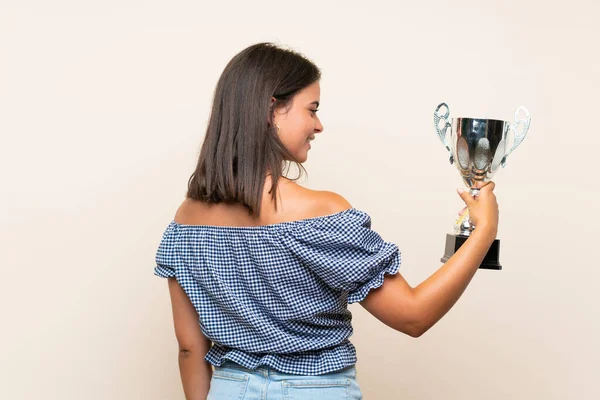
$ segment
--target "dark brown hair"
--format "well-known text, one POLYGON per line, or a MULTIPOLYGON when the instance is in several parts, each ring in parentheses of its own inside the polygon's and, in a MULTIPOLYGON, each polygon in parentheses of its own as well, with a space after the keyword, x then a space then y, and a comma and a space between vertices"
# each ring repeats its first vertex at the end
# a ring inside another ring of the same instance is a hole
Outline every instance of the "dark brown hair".
POLYGON ((262 195, 267 171, 271 174, 271 199, 277 204, 277 182, 282 175, 285 162, 294 162, 302 172, 304 168, 283 145, 273 124, 273 110, 282 107, 289 111, 295 94, 320 79, 321 75, 319 68, 304 56, 294 51, 281 48, 271 43, 259 43, 242 50, 227 64, 216 86, 211 114, 196 169, 189 179, 187 197, 210 203, 241 203, 248 208, 250 215, 260 215, 262 195), (276 101, 270 104, 273 97, 276 101))

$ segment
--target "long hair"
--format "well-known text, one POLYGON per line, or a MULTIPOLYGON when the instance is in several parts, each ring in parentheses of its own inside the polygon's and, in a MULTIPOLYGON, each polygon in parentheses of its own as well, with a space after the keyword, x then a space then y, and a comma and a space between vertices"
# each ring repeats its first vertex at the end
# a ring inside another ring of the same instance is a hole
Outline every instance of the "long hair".
POLYGON ((318 67, 304 56, 294 51, 281 48, 272 43, 258 43, 241 51, 227 64, 216 86, 210 118, 195 171, 189 179, 187 197, 209 203, 241 203, 247 207, 250 215, 260 215, 262 197, 267 171, 271 176, 271 196, 277 208, 277 184, 286 162, 294 163, 304 172, 302 166, 281 142, 273 122, 273 111, 278 108, 290 109, 295 93, 321 79, 321 73, 318 67))

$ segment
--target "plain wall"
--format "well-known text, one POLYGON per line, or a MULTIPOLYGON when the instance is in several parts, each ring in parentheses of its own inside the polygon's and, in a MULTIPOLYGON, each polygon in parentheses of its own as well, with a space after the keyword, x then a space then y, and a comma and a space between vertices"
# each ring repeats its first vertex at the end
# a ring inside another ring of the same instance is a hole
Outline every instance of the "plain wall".
POLYGON ((115 1, 2 1, 0 7, 0 223, 2 266, 0 364, 0 399, 182 399, 167 281, 153 275, 155 253, 163 231, 183 199, 205 130, 214 87, 225 65, 237 52, 258 41, 274 41, 306 54, 323 69, 320 117, 326 130, 313 143, 306 167, 310 176, 301 182, 306 187, 336 191, 373 217, 373 228, 400 247, 403 258, 401 273, 414 287, 439 268, 445 240, 463 203, 454 190, 463 184, 433 129, 433 110, 441 101, 449 103, 452 116, 472 116, 511 120, 518 105, 527 106, 533 118, 529 135, 494 178, 500 209, 501 271, 480 270, 456 306, 424 336, 414 339, 385 327, 358 305, 352 305, 355 333, 351 339, 358 349, 358 377, 366 399, 599 399, 599 349, 599 155, 598 118, 600 7, 596 1, 546 2, 539 1, 283 2, 115 1))

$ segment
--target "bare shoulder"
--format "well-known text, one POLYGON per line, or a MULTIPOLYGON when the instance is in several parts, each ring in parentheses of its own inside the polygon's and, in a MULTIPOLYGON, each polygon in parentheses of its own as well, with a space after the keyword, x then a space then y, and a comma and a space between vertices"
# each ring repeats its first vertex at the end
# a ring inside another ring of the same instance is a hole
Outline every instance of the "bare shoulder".
POLYGON ((346 210, 352 208, 352 206, 348 200, 341 195, 337 193, 330 191, 316 191, 315 193, 316 201, 322 209, 326 210, 330 214, 341 212, 346 210))
POLYGON ((284 180, 279 188, 282 203, 282 207, 275 208, 272 203, 270 195, 265 196, 260 216, 249 216, 247 208, 239 204, 209 204, 188 198, 183 201, 176 211, 174 219, 178 224, 193 225, 211 225, 246 226, 263 225, 323 216, 338 213, 353 207, 341 194, 330 191, 312 190, 299 185, 294 182, 284 180))
POLYGON ((198 206, 198 202, 196 202, 192 199, 186 198, 177 209, 174 217, 174 221, 178 223, 185 224, 192 223, 192 222, 197 211, 198 206))
POLYGON ((303 210, 302 216, 298 216, 299 218, 304 217, 308 218, 321 216, 338 213, 346 210, 352 208, 352 206, 348 200, 341 195, 332 191, 318 190, 312 190, 295 184, 294 189, 296 201, 294 201, 294 208, 303 210))

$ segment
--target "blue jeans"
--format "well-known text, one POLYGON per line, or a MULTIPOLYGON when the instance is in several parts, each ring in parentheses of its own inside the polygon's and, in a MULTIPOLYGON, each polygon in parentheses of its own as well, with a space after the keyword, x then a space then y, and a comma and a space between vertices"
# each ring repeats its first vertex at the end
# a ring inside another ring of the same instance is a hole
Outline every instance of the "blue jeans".
POLYGON ((363 398, 356 377, 356 370, 354 366, 327 374, 314 376, 285 374, 266 367, 260 367, 255 370, 248 369, 227 360, 221 367, 215 367, 210 385, 210 389, 207 400, 339 400, 359 400, 363 398))

